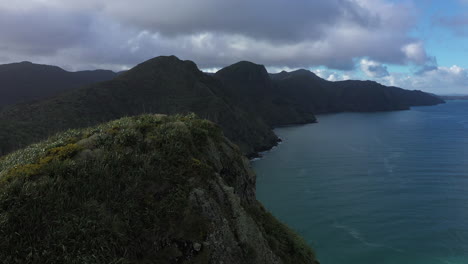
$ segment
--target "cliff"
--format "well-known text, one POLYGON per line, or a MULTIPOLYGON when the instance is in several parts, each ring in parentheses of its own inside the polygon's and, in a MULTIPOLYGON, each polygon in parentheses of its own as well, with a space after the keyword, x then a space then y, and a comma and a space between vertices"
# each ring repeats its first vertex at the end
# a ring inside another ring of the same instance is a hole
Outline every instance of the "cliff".
POLYGON ((211 122, 190 116, 143 115, 114 121, 92 128, 70 131, 0 158, 0 258, 6 263, 231 263, 318 263, 309 247, 292 231, 269 214, 255 198, 255 175, 249 168, 249 163, 237 147, 224 137, 220 128, 211 122))

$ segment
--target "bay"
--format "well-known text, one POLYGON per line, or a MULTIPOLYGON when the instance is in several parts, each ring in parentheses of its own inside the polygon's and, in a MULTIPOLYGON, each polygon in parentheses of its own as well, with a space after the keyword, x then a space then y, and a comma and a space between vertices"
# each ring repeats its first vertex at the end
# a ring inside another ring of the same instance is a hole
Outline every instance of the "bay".
POLYGON ((415 264, 468 263, 468 101, 450 101, 446 104, 428 107, 415 107, 408 111, 372 113, 346 113, 322 115, 318 116, 320 123, 276 129, 276 133, 284 142, 251 165, 257 173, 257 197, 272 213, 299 233, 314 248, 322 264, 408 263, 415 264))

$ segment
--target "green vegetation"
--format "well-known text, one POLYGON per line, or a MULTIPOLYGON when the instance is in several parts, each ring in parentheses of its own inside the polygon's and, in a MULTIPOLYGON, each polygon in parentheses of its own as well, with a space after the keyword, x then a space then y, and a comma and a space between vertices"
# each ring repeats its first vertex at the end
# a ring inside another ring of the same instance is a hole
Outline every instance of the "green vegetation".
POLYGON ((278 252, 279 255, 284 262, 286 264, 306 263, 308 259, 315 259, 314 253, 309 248, 309 246, 303 239, 287 226, 281 223, 270 213, 262 206, 258 207, 250 207, 246 205, 249 211, 257 223, 265 230, 271 230, 265 234, 270 246, 274 252, 278 252))
POLYGON ((5 154, 46 138, 51 135, 69 129, 88 127, 126 116, 131 116, 150 113, 173 114, 187 114, 193 112, 202 118, 210 120, 220 125, 228 138, 240 146, 244 153, 250 155, 260 150, 273 146, 278 140, 270 128, 258 115, 240 108, 221 95, 224 86, 214 78, 199 71, 195 64, 189 61, 183 61, 173 57, 159 57, 145 62, 109 81, 80 88, 50 99, 36 102, 8 107, 0 111, 0 155, 5 154))
POLYGON ((0 259, 5 263, 217 263, 221 259, 228 263, 314 263, 315 259, 311 250, 291 231, 272 217, 255 199, 255 179, 239 149, 224 137, 220 128, 209 121, 198 119, 193 114, 185 116, 146 115, 124 118, 94 127, 80 130, 70 130, 44 141, 0 158, 0 259))
MULTIPOLYGON (((244 154, 252 156, 277 144, 278 139, 270 128, 278 126, 315 122, 314 113, 322 113, 348 111, 378 111, 401 110, 413 105, 430 105, 444 102, 437 97, 418 91, 408 91, 398 88, 384 86, 374 82, 352 81, 328 82, 305 70, 269 75, 264 66, 248 62, 240 62, 222 69, 213 76, 201 72, 193 62, 180 60, 173 56, 151 59, 118 76, 112 80, 79 88, 46 100, 6 107, 0 111, 0 156, 46 138, 58 132, 91 126, 126 116, 131 116, 150 113, 171 114, 187 114, 192 112, 219 125, 227 137, 239 146, 244 154)), ((52 79, 55 84, 63 83, 45 74, 38 74, 44 78, 52 79)), ((55 69, 59 73, 63 73, 62 69, 55 69)), ((0 85, 2 83, 0 66, 0 85)))

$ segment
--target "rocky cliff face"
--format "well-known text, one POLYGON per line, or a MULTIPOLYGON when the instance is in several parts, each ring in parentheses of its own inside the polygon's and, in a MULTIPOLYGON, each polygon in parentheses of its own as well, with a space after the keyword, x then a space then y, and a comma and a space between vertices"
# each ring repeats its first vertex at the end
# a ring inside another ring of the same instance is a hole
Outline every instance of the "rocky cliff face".
POLYGON ((144 115, 115 121, 89 129, 67 131, 46 141, 0 158, 0 258, 7 263, 232 263, 318 263, 312 251, 297 235, 267 212, 255 198, 255 176, 239 149, 223 136, 221 129, 213 123, 190 116, 144 115))

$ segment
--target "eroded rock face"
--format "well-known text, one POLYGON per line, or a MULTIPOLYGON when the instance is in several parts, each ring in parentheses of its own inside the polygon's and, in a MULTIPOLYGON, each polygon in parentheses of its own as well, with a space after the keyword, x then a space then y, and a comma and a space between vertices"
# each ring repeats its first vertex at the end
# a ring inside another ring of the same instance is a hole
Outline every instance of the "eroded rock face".
POLYGON ((197 208, 202 211, 202 215, 210 222, 211 228, 204 242, 206 250, 211 251, 210 260, 214 263, 221 263, 221 261, 228 263, 283 263, 279 257, 272 251, 261 231, 252 217, 242 207, 240 198, 235 194, 233 188, 226 185, 219 176, 218 180, 210 183, 210 191, 199 189, 194 189, 190 196, 190 202, 197 208), (211 197, 214 193, 215 197, 211 197))
POLYGON ((8 155, 0 160, 0 258, 10 263, 46 262, 63 263, 242 263, 318 263, 311 249, 293 232, 267 212, 255 198, 255 176, 238 147, 224 137, 220 128, 210 122, 191 116, 178 117, 148 115, 121 119, 94 128, 70 131, 49 140, 8 155))

